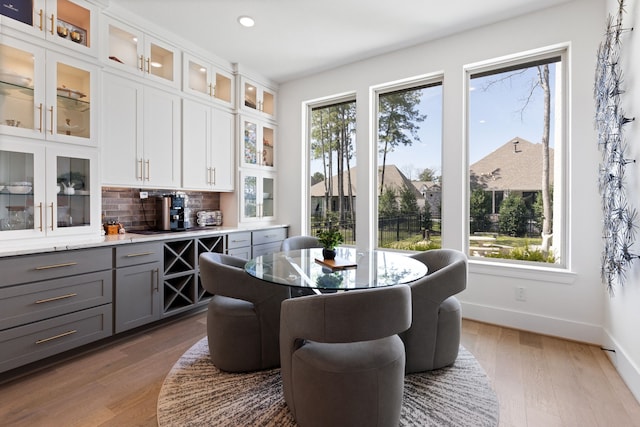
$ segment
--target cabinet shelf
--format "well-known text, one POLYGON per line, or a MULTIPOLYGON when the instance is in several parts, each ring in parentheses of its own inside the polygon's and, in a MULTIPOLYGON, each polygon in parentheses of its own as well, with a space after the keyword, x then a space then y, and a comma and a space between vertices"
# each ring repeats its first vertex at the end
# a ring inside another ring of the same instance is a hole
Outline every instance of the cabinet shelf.
POLYGON ((0 93, 6 95, 12 96, 20 99, 27 100, 33 100, 34 94, 34 88, 32 87, 19 85, 3 81, 0 80, 0 93))

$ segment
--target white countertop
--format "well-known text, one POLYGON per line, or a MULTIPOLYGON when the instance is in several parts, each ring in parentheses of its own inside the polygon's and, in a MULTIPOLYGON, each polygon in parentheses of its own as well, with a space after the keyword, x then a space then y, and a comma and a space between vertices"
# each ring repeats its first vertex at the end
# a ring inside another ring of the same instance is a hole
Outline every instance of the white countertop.
POLYGON ((279 224, 274 225, 247 227, 211 227, 190 229, 182 231, 172 231, 150 234, 138 234, 134 232, 114 235, 92 236, 52 239, 48 238, 16 240, 0 242, 0 257, 5 257, 30 254, 60 251, 126 244, 176 239, 192 238, 202 236, 227 234, 236 232, 265 230, 275 228, 289 227, 287 225, 279 224))

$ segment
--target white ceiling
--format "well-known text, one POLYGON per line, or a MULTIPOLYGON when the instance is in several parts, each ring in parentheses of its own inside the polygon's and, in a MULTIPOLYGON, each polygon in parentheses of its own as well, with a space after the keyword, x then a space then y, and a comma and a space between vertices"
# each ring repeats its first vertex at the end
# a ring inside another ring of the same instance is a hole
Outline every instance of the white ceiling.
POLYGON ((279 83, 394 50, 567 2, 568 0, 160 0, 111 0, 112 3, 169 30, 228 61, 241 64, 279 83), (236 22, 239 15, 249 15, 255 19, 256 25, 251 28, 243 28, 236 22))

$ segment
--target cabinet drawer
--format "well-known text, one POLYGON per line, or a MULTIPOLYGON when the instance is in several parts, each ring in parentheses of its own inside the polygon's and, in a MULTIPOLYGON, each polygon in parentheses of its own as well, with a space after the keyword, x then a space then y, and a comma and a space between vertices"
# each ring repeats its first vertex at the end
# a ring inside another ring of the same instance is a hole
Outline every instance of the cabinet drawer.
POLYGON ((62 251, 51 253, 10 257, 0 259, 0 287, 10 285, 22 283, 28 283, 61 277, 112 269, 112 249, 107 247, 90 249, 62 251))
POLYGON ((253 245, 257 245, 282 241, 286 238, 287 230, 284 228, 279 228, 275 229, 262 230, 253 232, 253 245))
POLYGON ((122 245, 116 247, 115 264, 117 268, 148 263, 161 261, 163 257, 163 246, 162 242, 153 242, 151 243, 146 243, 122 245))
POLYGON ((251 259, 251 248, 252 247, 248 246, 246 247, 230 249, 227 252, 228 255, 248 260, 251 259))
POLYGON ((10 329, 0 332, 0 373, 62 352, 112 335, 112 304, 101 306, 38 322, 10 329))
POLYGON ((274 242, 266 244, 258 245, 253 246, 252 254, 253 258, 267 254, 276 252, 280 251, 281 242, 274 242))
POLYGON ((112 302, 112 271, 99 272, 35 283, 0 288, 0 330, 9 328, 53 317, 112 302))
POLYGON ((242 232, 238 233, 233 233, 228 235, 227 249, 233 249, 241 247, 251 246, 251 232, 242 232))

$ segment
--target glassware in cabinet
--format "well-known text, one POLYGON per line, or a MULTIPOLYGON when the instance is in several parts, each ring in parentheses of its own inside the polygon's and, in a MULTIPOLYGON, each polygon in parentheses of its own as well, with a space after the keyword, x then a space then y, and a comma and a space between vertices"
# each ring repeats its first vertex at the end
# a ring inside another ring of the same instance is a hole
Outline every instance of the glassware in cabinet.
POLYGON ((95 87, 95 69, 89 64, 47 51, 40 47, 5 36, 0 35, 0 133, 10 134, 28 137, 86 144, 95 140, 91 130, 94 122, 90 108, 92 91, 95 87))

